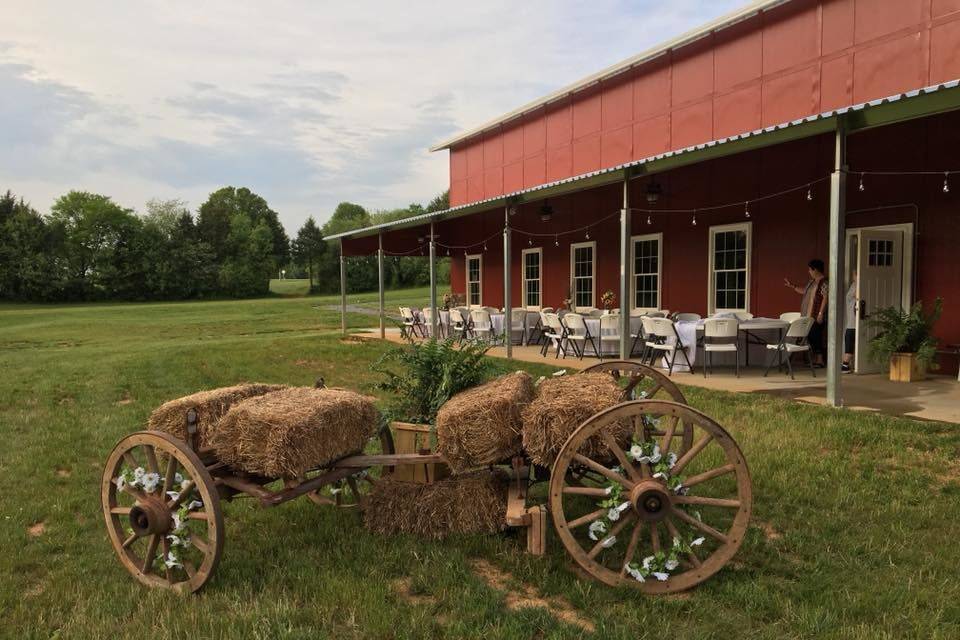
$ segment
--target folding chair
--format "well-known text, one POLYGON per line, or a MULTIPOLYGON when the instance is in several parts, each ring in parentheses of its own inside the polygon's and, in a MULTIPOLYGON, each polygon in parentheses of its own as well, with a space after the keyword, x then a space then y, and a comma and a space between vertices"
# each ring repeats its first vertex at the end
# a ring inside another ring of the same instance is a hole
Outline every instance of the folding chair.
POLYGON ((583 316, 577 313, 572 313, 564 315, 563 322, 567 329, 566 337, 569 344, 571 344, 576 355, 582 360, 585 352, 586 345, 589 343, 593 349, 596 356, 600 358, 600 353, 597 342, 591 334, 583 316))
POLYGON ((702 367, 705 378, 709 368, 712 373, 712 353, 717 352, 734 352, 736 357, 736 363, 735 367, 736 377, 739 377, 739 322, 733 318, 709 318, 704 323, 704 335, 702 345, 704 356, 702 367))
POLYGON ((520 340, 518 344, 522 345, 526 343, 527 337, 526 323, 528 312, 526 309, 511 309, 511 314, 509 331, 505 330, 505 334, 509 334, 511 343, 514 343, 514 334, 519 333, 520 340))
POLYGON ((779 319, 786 322, 790 323, 804 316, 799 312, 788 312, 780 314, 779 319))
MULTIPOLYGON (((604 347, 604 342, 614 342, 615 346, 619 344, 621 335, 620 330, 620 319, 619 315, 610 314, 600 317, 600 333, 599 337, 600 347, 599 356, 601 360, 603 359, 604 347)), ((619 358, 618 349, 614 350, 618 352, 613 358, 619 358)))
POLYGON ((456 339, 457 342, 462 344, 465 340, 469 339, 469 323, 458 308, 453 308, 449 309, 450 321, 449 333, 451 338, 456 339))
POLYGON ((556 348, 555 358, 558 358, 561 350, 566 358, 566 350, 567 330, 561 321, 558 315, 554 313, 544 313, 544 319, 545 323, 544 332, 546 339, 541 349, 541 355, 545 357, 552 343, 556 348))
POLYGON ((651 318, 652 340, 648 339, 645 343, 652 353, 651 357, 655 359, 657 352, 662 352, 665 359, 669 354, 668 367, 668 374, 671 376, 678 352, 681 353, 691 373, 694 371, 686 352, 685 347, 673 321, 667 318, 651 318))
POLYGON ((475 309, 470 313, 471 329, 474 335, 491 344, 497 341, 497 335, 494 329, 489 312, 485 309, 475 309))
POLYGON ((805 352, 811 373, 815 379, 816 375, 812 360, 811 348, 808 341, 808 335, 815 319, 805 316, 792 321, 786 332, 778 344, 769 344, 765 347, 773 352, 764 374, 765 378, 775 362, 779 362, 778 371, 783 365, 782 361, 785 360, 791 379, 795 379, 791 361, 791 354, 805 352), (785 354, 785 358, 781 357, 785 354))
MULTIPOLYGON (((436 310, 428 307, 423 309, 424 323, 424 328, 432 337, 433 318, 436 310)), ((434 337, 439 339, 445 337, 445 328, 441 317, 438 313, 437 318, 437 336, 433 336, 434 337)))

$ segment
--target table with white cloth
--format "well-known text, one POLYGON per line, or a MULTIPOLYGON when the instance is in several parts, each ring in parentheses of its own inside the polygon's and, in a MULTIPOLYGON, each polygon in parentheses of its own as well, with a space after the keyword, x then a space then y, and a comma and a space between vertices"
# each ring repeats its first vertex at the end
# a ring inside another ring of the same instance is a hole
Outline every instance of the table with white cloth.
MULTIPOLYGON (((584 321, 591 337, 600 349, 602 355, 608 355, 619 356, 619 340, 601 340, 600 318, 585 317, 584 321)), ((630 329, 627 337, 628 343, 632 345, 633 341, 632 335, 636 335, 641 331, 642 325, 642 317, 630 316, 630 329)), ((584 355, 590 355, 597 356, 593 345, 588 341, 584 341, 584 355)), ((607 333, 610 335, 617 335, 620 331, 619 315, 616 315, 618 321, 617 328, 607 333)))
MULTIPOLYGON (((521 344, 526 345, 532 331, 536 326, 539 319, 539 312, 531 311, 527 311, 524 318, 523 331, 521 338, 521 344)), ((503 336, 505 316, 505 313, 495 313, 490 315, 494 335, 499 336, 503 336)))
MULTIPOLYGON (((450 316, 449 311, 441 309, 438 315, 438 328, 440 331, 441 336, 450 336, 450 316)), ((419 321, 424 324, 426 333, 428 336, 432 336, 432 324, 426 320, 425 316, 421 310, 416 310, 415 312, 419 321)))
MULTIPOLYGON (((739 321, 739 333, 744 347, 745 366, 749 366, 751 346, 754 348, 754 358, 759 357, 762 362, 767 352, 766 345, 778 342, 789 325, 786 321, 768 318, 755 318, 739 321), (775 342, 765 340, 756 332, 773 332, 777 332, 775 342)), ((704 319, 696 321, 679 321, 675 322, 676 329, 691 365, 695 363, 696 358, 698 333, 702 333, 704 329, 704 319)), ((737 354, 730 352, 715 352, 713 357, 718 358, 717 364, 733 364, 737 354)), ((689 371, 685 361, 680 356, 674 363, 673 371, 689 371)), ((660 367, 669 368, 668 362, 661 360, 660 367)), ((676 338, 670 337, 667 342, 671 344, 676 343, 676 338)))

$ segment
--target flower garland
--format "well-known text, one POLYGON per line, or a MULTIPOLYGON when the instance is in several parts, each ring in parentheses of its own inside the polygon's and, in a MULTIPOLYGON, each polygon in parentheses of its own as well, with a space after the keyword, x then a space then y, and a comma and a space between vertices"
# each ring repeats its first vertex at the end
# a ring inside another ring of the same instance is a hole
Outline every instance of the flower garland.
MULTIPOLYGON (((183 568, 182 553, 191 546, 191 535, 189 513, 195 509, 201 508, 204 504, 199 500, 192 500, 188 503, 181 504, 177 511, 171 514, 173 525, 171 531, 166 537, 170 547, 167 554, 159 556, 154 560, 155 568, 164 569, 183 568)), ((122 491, 127 486, 142 490, 150 495, 160 487, 161 478, 157 472, 147 472, 142 466, 131 470, 125 466, 114 481, 118 489, 122 491)), ((165 493, 171 500, 177 500, 184 491, 192 491, 195 485, 183 477, 179 472, 174 475, 174 486, 178 487, 179 491, 170 490, 165 493)))
POLYGON ((651 555, 646 557, 639 563, 632 562, 624 565, 625 572, 639 582, 645 582, 647 578, 652 577, 659 581, 665 581, 669 579, 670 573, 679 566, 679 557, 681 553, 691 553, 693 547, 702 545, 705 540, 702 536, 688 542, 679 536, 673 538, 670 550, 666 552, 658 551, 651 555))

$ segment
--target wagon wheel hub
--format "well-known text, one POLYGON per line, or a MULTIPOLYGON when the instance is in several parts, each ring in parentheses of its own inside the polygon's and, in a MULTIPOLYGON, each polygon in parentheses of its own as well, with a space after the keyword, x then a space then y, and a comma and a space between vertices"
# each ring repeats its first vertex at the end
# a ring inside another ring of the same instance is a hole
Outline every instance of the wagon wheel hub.
POLYGON ((640 519, 649 522, 656 522, 664 519, 669 515, 672 503, 670 496, 660 482, 652 480, 647 480, 637 484, 631 492, 630 501, 635 511, 640 519))
POLYGON ((172 512, 163 501, 151 497, 139 502, 130 509, 129 520, 132 530, 140 536, 168 533, 172 527, 172 512))

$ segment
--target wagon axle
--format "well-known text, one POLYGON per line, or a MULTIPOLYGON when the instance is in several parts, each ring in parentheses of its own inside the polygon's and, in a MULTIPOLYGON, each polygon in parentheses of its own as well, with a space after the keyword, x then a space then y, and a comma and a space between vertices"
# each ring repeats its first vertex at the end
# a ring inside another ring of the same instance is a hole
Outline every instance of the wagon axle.
POLYGON ((173 522, 171 509, 162 501, 152 497, 147 497, 130 508, 129 521, 131 529, 141 537, 154 534, 165 534, 171 531, 173 522))
POLYGON ((671 502, 670 496, 665 490, 663 484, 655 480, 649 480, 636 484, 630 495, 630 501, 639 518, 648 522, 657 522, 662 520, 669 514, 671 502))

